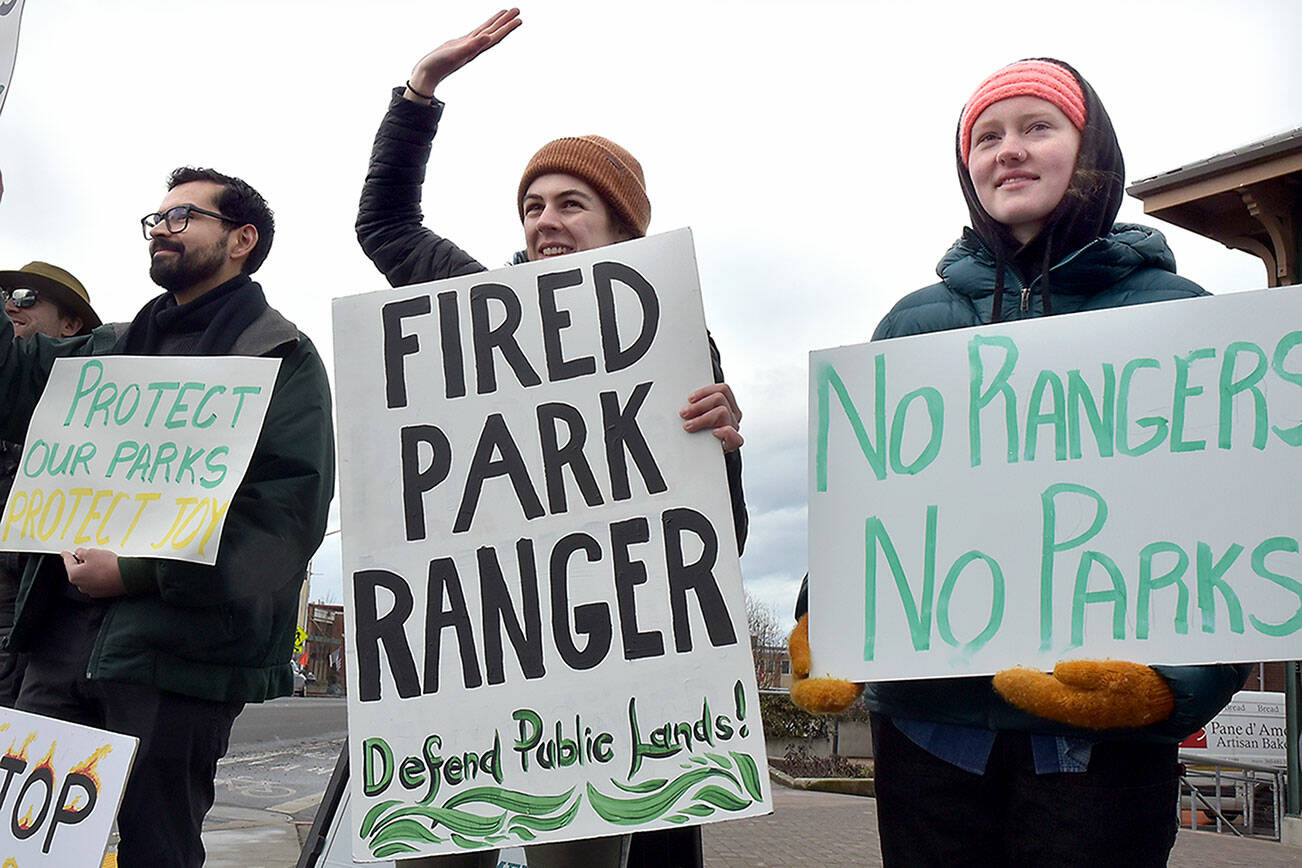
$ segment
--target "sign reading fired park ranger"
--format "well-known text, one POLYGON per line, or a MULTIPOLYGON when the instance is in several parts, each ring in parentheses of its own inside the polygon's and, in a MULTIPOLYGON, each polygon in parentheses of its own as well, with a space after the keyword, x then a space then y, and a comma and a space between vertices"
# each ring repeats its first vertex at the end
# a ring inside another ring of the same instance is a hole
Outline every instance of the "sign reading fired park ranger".
POLYGON ((719 442, 706 433, 686 434, 677 415, 690 392, 713 381, 690 234, 684 230, 546 261, 418 286, 335 300, 334 313, 339 419, 354 857, 364 860, 600 836, 767 813, 770 797, 730 504, 719 442))
POLYGON ((80 546, 109 549, 119 555, 214 563, 229 505, 247 469, 264 421, 280 362, 279 358, 99 356, 57 359, 30 423, 19 468, 0 523, 0 550, 35 552, 73 551, 80 546))
POLYGON ((1167 664, 1296 659, 1302 643, 1302 329, 1302 292, 1288 288, 1161 303, 910 337, 816 352, 810 362, 810 622, 815 674, 874 680, 991 673, 1017 664, 1046 668, 1063 659, 1108 658, 1167 664))

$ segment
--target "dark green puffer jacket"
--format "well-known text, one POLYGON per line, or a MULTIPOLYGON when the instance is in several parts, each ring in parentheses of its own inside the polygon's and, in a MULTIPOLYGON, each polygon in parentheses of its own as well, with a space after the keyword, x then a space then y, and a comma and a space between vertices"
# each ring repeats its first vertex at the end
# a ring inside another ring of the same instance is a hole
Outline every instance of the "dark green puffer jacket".
MULTIPOLYGON (((119 567, 127 594, 110 600, 89 661, 90 678, 144 684, 163 690, 218 701, 257 702, 292 692, 291 658, 299 594, 309 560, 323 537, 334 480, 334 451, 330 393, 323 362, 310 340, 270 307, 238 337, 231 354, 281 358, 268 412, 248 469, 229 507, 215 565, 146 558, 119 558, 119 567)), ((103 325, 88 335, 58 340, 41 337, 15 341, 9 319, 0 311, 0 437, 21 439, 56 358, 118 354, 126 324, 103 325)), ((11 644, 18 651, 28 646, 55 604, 67 577, 56 556, 30 557, 20 585, 11 644)))
MULTIPOLYGON (((1154 667, 1167 681, 1176 699, 1173 715, 1166 721, 1138 730, 1109 731, 1106 735, 1062 725, 1025 713, 1001 699, 987 677, 869 683, 865 697, 870 708, 889 716, 1000 730, 1069 735, 1093 739, 1135 739, 1149 741, 1180 741, 1216 714, 1242 685, 1251 667, 1247 665, 1209 665, 1205 666, 1154 667)), ((1118 222, 1109 235, 1094 240, 1049 269, 1053 315, 1207 295, 1199 285, 1176 275, 1174 257, 1160 232, 1148 227, 1118 222)), ((944 255, 936 269, 943 281, 905 296, 882 321, 874 333, 874 340, 989 324, 995 280, 995 259, 972 230, 966 230, 962 238, 944 255)), ((1025 286, 1015 269, 1005 271, 1004 321, 1043 316, 1040 276, 1025 286)))
MULTIPOLYGON (((1050 268, 1051 306, 1054 315, 1205 295, 1209 294, 1193 282, 1175 274, 1175 259, 1160 231, 1136 224, 1116 223, 1110 235, 1096 239, 1050 268)), ((911 293, 900 300, 874 331, 873 340, 989 324, 995 280, 995 258, 970 228, 950 249, 936 266, 941 282, 911 293)), ((1041 277, 1037 276, 1025 286, 1015 268, 1006 270, 1003 321, 1042 316, 1041 277)))

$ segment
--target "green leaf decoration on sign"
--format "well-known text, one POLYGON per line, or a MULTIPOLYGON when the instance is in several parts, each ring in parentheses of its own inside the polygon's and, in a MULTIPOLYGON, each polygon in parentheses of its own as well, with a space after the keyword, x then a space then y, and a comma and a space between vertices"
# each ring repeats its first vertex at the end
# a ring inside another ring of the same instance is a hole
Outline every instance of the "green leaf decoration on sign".
POLYGON ((612 781, 615 785, 626 792, 639 793, 645 793, 653 791, 662 787, 667 783, 667 779, 659 778, 649 780, 639 784, 628 784, 613 780, 612 781))
MULTIPOLYGON (((539 832, 557 831, 571 824, 582 806, 584 795, 573 788, 555 795, 537 795, 499 787, 476 787, 449 797, 441 804, 406 804, 393 800, 374 805, 366 814, 359 830, 376 859, 419 852, 424 844, 453 842, 462 849, 472 850, 513 843, 527 844, 537 839, 539 832)), ((616 791, 608 796, 591 783, 586 786, 586 798, 596 813, 607 822, 632 827, 654 821, 681 824, 719 812, 740 812, 762 800, 762 787, 757 764, 749 754, 730 752, 729 756, 711 753, 682 764, 684 771, 675 779, 657 778, 637 783, 610 780, 616 791)))
POLYGON ((377 819, 383 812, 396 805, 401 803, 396 800, 389 800, 378 804, 372 807, 366 814, 360 828, 360 833, 362 837, 368 837, 373 826, 377 819))
POLYGON ((575 800, 572 806, 562 814, 551 817, 527 816, 516 817, 514 822, 527 826, 537 831, 554 831, 569 825, 578 811, 582 800, 580 798, 575 800))
POLYGON ((757 766, 752 757, 736 752, 729 752, 737 764, 738 770, 745 786, 754 801, 762 800, 762 791, 759 772, 757 766))
POLYGON ((506 842, 527 842, 535 839, 537 831, 553 831, 563 828, 574 820, 582 801, 573 788, 558 795, 534 795, 504 788, 490 786, 474 788, 450 797, 440 805, 422 803, 411 805, 389 800, 367 811, 360 832, 377 859, 400 853, 418 852, 420 844, 452 842, 465 849, 480 849, 506 842), (440 837, 436 831, 444 828, 451 837, 440 837))
POLYGON ((387 825, 372 838, 371 843, 373 847, 400 841, 405 842, 417 841, 427 843, 444 843, 447 839, 436 835, 420 823, 411 819, 401 819, 387 825))
POLYGON ((478 787, 463 792, 448 799, 444 804, 444 808, 458 808, 467 804, 482 802, 492 804, 512 812, 531 815, 549 814, 561 808, 570 798, 574 792, 574 788, 556 796, 538 796, 496 787, 478 787))
POLYGON ((396 855, 402 853, 412 853, 417 852, 417 848, 408 844, 396 842, 380 848, 373 851, 375 856, 380 857, 386 857, 396 855))
MULTIPOLYGON (((588 800, 599 816, 611 823, 630 826, 657 820, 680 823, 688 819, 684 815, 707 816, 717 808, 732 812, 743 810, 760 800, 757 768, 752 758, 744 754, 732 753, 739 769, 735 773, 732 761, 720 755, 709 755, 721 767, 700 767, 690 768, 673 781, 664 782, 653 790, 629 798, 601 793, 591 782, 587 788, 588 800)), ((616 787, 627 792, 632 789, 612 780, 616 787)))
POLYGON ((695 794, 696 798, 725 810, 734 811, 743 810, 751 805, 751 800, 747 798, 742 798, 720 787, 711 785, 702 788, 695 794))

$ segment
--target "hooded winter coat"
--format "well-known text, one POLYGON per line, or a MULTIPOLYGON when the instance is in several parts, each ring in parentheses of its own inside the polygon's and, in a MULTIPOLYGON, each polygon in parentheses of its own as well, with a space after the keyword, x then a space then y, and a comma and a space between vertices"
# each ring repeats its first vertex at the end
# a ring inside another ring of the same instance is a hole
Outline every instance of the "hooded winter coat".
MULTIPOLYGON (((1175 260, 1161 233, 1149 227, 1120 223, 1109 234, 1062 258, 1049 269, 1054 313, 1084 311, 1207 295, 1200 286, 1175 274, 1175 260)), ((1098 741, 1100 734, 1048 721, 1012 706, 995 692, 988 677, 870 683, 865 694, 869 708, 889 716, 1001 730, 1076 736, 1098 741)), ((995 258, 971 229, 946 253, 936 268, 942 281, 905 296, 880 323, 872 339, 876 340, 986 324, 991 321, 995 281, 995 258)), ((1106 737, 1170 742, 1182 740, 1216 714, 1242 685, 1250 667, 1241 665, 1211 665, 1207 666, 1153 667, 1167 682, 1175 696, 1175 709, 1168 720, 1137 730, 1109 731, 1106 737)), ((1025 285, 1011 268, 1004 288, 1025 302, 1004 307, 1004 320, 1043 316, 1040 275, 1025 285)))
MULTIPOLYGON (((1107 236, 1095 239, 1049 268, 1053 313, 1069 313, 1207 295, 1200 286, 1175 274, 1175 260, 1161 232, 1135 224, 1117 223, 1107 236)), ((995 257, 970 228, 950 249, 936 266, 941 282, 906 295, 879 324, 872 339, 876 340, 991 323, 996 274, 995 257)), ((1043 287, 1046 278, 1040 274, 1024 284, 1017 270, 1009 269, 1005 278, 1005 292, 1020 299, 1018 305, 1003 304, 1003 321, 1044 316, 1043 287)))

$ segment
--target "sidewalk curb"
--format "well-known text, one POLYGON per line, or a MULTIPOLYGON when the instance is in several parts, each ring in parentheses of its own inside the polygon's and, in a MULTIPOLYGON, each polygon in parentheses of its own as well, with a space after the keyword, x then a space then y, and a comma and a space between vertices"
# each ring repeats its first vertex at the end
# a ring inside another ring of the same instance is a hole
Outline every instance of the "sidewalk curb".
POLYGON ((770 779, 787 788, 803 790, 825 792, 859 796, 871 798, 875 797, 875 783, 873 778, 798 778, 790 776, 774 768, 769 768, 770 779))

